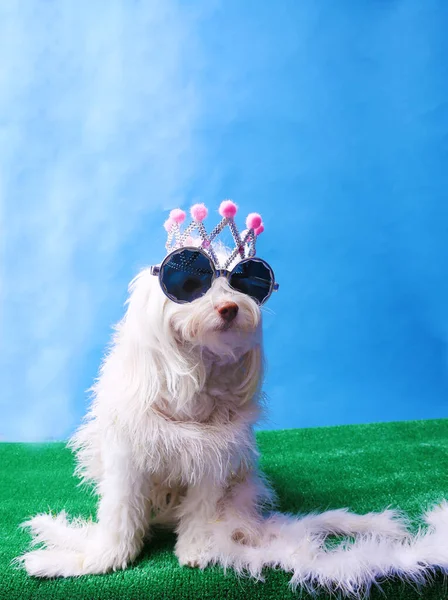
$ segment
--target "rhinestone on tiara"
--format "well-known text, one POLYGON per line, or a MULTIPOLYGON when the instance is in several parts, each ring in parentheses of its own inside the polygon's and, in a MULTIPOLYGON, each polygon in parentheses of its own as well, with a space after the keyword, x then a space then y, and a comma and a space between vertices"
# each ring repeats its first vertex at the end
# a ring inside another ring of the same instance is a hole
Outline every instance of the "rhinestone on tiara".
POLYGON ((207 252, 217 268, 227 269, 239 254, 243 258, 255 257, 256 251, 256 239, 264 230, 264 225, 261 216, 257 213, 250 213, 246 219, 246 229, 240 233, 234 219, 238 209, 236 204, 230 200, 224 200, 219 207, 219 213, 222 219, 208 235, 203 222, 208 214, 208 208, 203 204, 195 204, 190 210, 192 220, 182 232, 181 227, 186 218, 186 212, 178 208, 171 211, 169 217, 164 225, 168 235, 165 247, 168 253, 180 248, 193 245, 191 233, 198 231, 200 238, 200 247, 207 252), (225 264, 221 266, 213 248, 212 243, 225 227, 229 227, 235 243, 235 247, 227 258, 225 264))

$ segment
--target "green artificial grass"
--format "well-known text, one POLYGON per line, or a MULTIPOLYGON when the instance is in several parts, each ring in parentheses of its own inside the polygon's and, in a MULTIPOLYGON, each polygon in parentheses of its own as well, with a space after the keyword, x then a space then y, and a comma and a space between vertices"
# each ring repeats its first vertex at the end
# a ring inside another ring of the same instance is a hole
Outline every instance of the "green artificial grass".
MULTIPOLYGON (((134 565, 125 571, 105 575, 51 580, 34 579, 10 567, 10 560, 28 548, 29 533, 18 529, 18 525, 28 517, 42 511, 65 509, 69 514, 87 517, 95 512, 96 500, 76 485, 77 481, 72 476, 74 462, 71 454, 62 443, 38 444, 2 443, 0 447, 0 599, 16 600, 37 599, 83 600, 112 599, 138 600, 177 599, 211 600, 249 598, 270 600, 308 598, 307 594, 298 590, 294 592, 288 587, 289 575, 279 571, 267 570, 265 583, 239 578, 229 571, 226 575, 221 568, 215 567, 203 571, 179 566, 173 553, 174 535, 159 531, 134 565)), ((263 432, 257 433, 262 467, 273 483, 279 496, 281 510, 291 512, 305 512, 346 506, 360 513, 394 507, 403 510, 416 519, 422 511, 448 496, 448 420, 439 420, 263 432)), ((444 600, 448 599, 448 586, 441 575, 435 575, 434 580, 420 591, 399 581, 388 581, 370 594, 372 599, 388 598, 406 600, 421 598, 444 600)), ((330 598, 328 594, 322 593, 318 598, 330 598)))

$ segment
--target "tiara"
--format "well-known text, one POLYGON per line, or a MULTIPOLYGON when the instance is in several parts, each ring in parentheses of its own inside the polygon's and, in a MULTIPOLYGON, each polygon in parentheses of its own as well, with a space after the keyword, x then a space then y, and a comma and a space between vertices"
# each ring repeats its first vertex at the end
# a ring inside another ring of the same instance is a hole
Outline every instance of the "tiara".
POLYGON ((178 208, 171 211, 169 217, 163 224, 168 235, 165 247, 168 253, 183 247, 196 245, 191 235, 196 230, 200 236, 199 246, 208 253, 216 267, 220 268, 219 261, 212 244, 215 238, 228 226, 234 238, 235 246, 221 268, 227 269, 239 254, 243 258, 255 257, 256 251, 256 239, 264 230, 264 225, 261 216, 257 213, 250 213, 246 219, 246 229, 240 233, 234 219, 238 209, 236 204, 230 200, 225 200, 220 204, 219 211, 222 219, 208 235, 203 222, 208 214, 208 208, 203 204, 196 204, 191 207, 190 212, 192 219, 191 223, 181 232, 181 226, 186 218, 186 212, 178 208))

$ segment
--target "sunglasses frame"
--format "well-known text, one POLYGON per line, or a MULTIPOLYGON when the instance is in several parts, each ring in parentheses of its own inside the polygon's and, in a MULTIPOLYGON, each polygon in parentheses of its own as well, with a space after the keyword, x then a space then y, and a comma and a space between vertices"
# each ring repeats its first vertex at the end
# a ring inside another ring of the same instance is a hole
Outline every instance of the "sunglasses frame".
POLYGON ((279 284, 275 282, 275 276, 273 270, 267 262, 257 257, 249 257, 238 262, 232 270, 224 269, 217 269, 210 257, 202 248, 186 246, 181 248, 176 249, 167 255, 159 266, 150 266, 150 273, 158 277, 160 286, 164 294, 171 300, 179 304, 189 304, 195 300, 179 300, 170 294, 167 290, 162 280, 163 269, 166 264, 174 254, 178 254, 185 250, 201 253, 209 262, 212 272, 212 278, 210 288, 217 277, 225 277, 233 291, 240 293, 244 293, 232 287, 230 283, 230 278, 235 269, 241 265, 250 261, 262 263, 268 270, 271 276, 271 282, 269 291, 262 303, 249 294, 245 294, 252 298, 257 304, 261 306, 269 299, 273 292, 279 290, 279 284))

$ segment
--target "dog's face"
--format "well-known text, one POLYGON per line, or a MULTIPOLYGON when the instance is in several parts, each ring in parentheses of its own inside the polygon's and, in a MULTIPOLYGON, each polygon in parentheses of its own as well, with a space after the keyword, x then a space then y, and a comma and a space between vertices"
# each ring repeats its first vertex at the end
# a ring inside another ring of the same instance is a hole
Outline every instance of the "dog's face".
POLYGON ((164 313, 175 336, 181 342, 205 348, 213 353, 222 357, 227 356, 237 358, 252 348, 255 344, 259 343, 261 324, 261 313, 259 305, 247 295, 233 290, 224 277, 218 277, 213 283, 209 291, 203 296, 187 304, 178 304, 166 298, 164 304, 164 313))
MULTIPOLYGON (((150 269, 145 269, 131 282, 128 312, 118 328, 118 336, 124 335, 123 343, 131 355, 135 342, 142 356, 147 356, 146 373, 142 381, 152 383, 149 390, 145 388, 144 394, 156 401, 163 389, 165 403, 169 397, 173 407, 184 413, 191 409, 190 417, 195 418, 195 406, 190 405, 192 400, 203 388, 206 374, 206 366, 211 364, 222 368, 220 372, 226 383, 216 380, 216 386, 229 390, 230 385, 234 386, 233 397, 243 404, 255 396, 262 377, 262 361, 261 310, 257 302, 247 295, 234 290, 229 285, 225 277, 219 277, 214 280, 210 289, 202 296, 189 303, 180 304, 173 301, 165 295, 156 276, 152 275, 150 269), (243 367, 229 371, 235 363, 243 367)), ((138 364, 133 361, 131 371, 138 364)))

